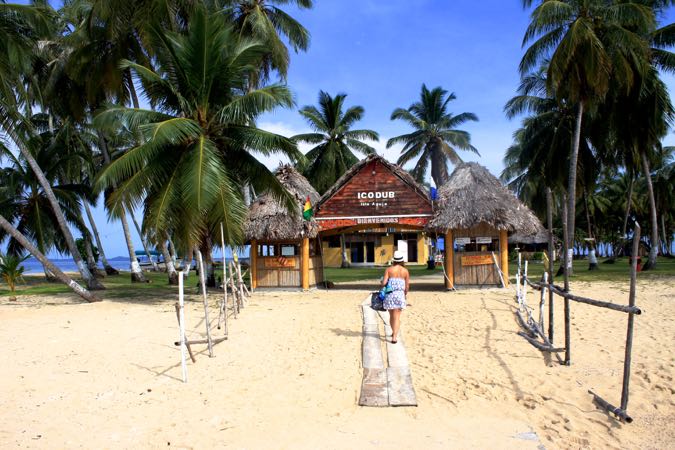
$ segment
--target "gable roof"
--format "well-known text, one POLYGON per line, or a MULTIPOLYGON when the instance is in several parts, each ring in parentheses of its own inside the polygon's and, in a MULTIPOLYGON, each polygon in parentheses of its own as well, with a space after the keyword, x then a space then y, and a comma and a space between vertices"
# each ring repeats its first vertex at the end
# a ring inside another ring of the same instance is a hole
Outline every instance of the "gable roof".
POLYGON ((317 205, 317 210, 320 210, 321 205, 325 203, 336 194, 357 174, 367 165, 375 160, 380 163, 388 169, 415 192, 429 202, 431 202, 429 194, 423 187, 419 185, 411 175, 401 167, 386 160, 384 157, 377 154, 371 154, 353 166, 339 178, 333 186, 323 194, 317 205))

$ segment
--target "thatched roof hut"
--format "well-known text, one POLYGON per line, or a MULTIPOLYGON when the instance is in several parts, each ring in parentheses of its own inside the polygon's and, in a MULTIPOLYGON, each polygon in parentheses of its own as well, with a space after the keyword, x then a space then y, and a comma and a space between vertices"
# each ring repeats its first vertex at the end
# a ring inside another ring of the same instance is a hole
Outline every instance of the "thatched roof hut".
POLYGON ((272 241, 300 239, 304 237, 313 238, 318 235, 318 227, 314 218, 308 221, 303 218, 302 212, 303 206, 308 196, 312 205, 316 205, 320 197, 318 193, 300 173, 290 165, 282 165, 274 172, 277 178, 281 183, 297 200, 298 207, 293 211, 288 211, 281 202, 268 192, 261 195, 251 204, 247 218, 244 225, 246 240, 272 241))
POLYGON ((543 226, 531 210, 526 206, 494 176, 484 167, 474 162, 459 164, 448 180, 439 190, 434 215, 429 224, 428 229, 441 232, 451 229, 467 229, 477 226, 482 223, 488 224, 498 230, 505 230, 510 233, 519 233, 523 235, 530 235, 545 231, 543 226))

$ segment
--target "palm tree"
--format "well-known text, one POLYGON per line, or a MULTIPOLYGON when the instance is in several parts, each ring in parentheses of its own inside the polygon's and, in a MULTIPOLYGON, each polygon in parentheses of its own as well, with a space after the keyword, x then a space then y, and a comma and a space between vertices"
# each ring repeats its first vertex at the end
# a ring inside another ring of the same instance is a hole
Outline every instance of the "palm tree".
POLYGON ((157 27, 152 29, 152 45, 155 50, 156 70, 126 60, 120 67, 131 69, 142 80, 144 94, 156 105, 157 111, 111 106, 96 117, 95 124, 102 129, 116 130, 123 126, 140 137, 140 142, 115 159, 98 175, 97 188, 102 189, 118 186, 107 200, 113 214, 119 214, 127 207, 144 206, 143 228, 159 234, 173 229, 186 249, 198 244, 210 265, 210 250, 219 224, 224 223, 226 243, 240 246, 245 209, 238 188, 244 182, 250 183, 257 191, 270 190, 291 208, 296 207, 292 198, 269 170, 250 153, 255 150, 267 154, 279 151, 294 160, 303 158, 291 140, 250 125, 257 116, 279 106, 292 106, 292 98, 286 86, 275 84, 253 90, 249 89, 247 76, 266 49, 261 43, 244 39, 239 41, 218 13, 209 14, 202 8, 196 8, 185 34, 174 33, 157 27))
POLYGON ((44 265, 48 271, 52 273, 64 284, 70 287, 73 291, 84 299, 89 302, 96 302, 101 300, 88 290, 84 288, 64 273, 57 267, 41 252, 22 234, 0 214, 0 227, 14 239, 24 248, 44 265))
POLYGON ((352 106, 343 111, 346 94, 339 93, 334 97, 323 91, 319 91, 318 108, 311 105, 304 106, 299 112, 315 132, 296 135, 291 138, 297 142, 304 142, 317 145, 305 155, 307 160, 306 164, 298 164, 298 167, 318 192, 322 194, 330 187, 350 168, 360 160, 353 153, 358 152, 365 155, 375 153, 375 149, 363 142, 363 140, 379 141, 379 135, 375 131, 367 129, 351 130, 352 126, 364 116, 364 109, 360 106, 352 106))
POLYGON ((402 166, 415 158, 419 157, 418 161, 411 172, 418 181, 423 181, 430 164, 431 166, 431 175, 437 187, 442 186, 448 179, 447 161, 457 164, 463 161, 458 155, 457 149, 467 150, 479 155, 478 151, 470 142, 470 133, 455 128, 469 121, 478 121, 476 114, 464 112, 455 116, 447 111, 449 102, 456 99, 455 94, 447 91, 438 86, 430 91, 423 83, 421 90, 420 101, 412 104, 408 109, 398 108, 394 110, 391 116, 391 120, 399 119, 406 122, 416 130, 411 133, 402 135, 388 139, 387 148, 399 143, 405 144, 397 163, 402 166))
POLYGON ((25 71, 34 61, 39 39, 49 39, 55 30, 52 22, 54 11, 47 5, 36 7, 21 8, 17 5, 0 4, 0 42, 5 42, 0 47, 0 60, 11 62, 15 60, 15 65, 3 65, 0 80, 0 128, 14 143, 34 173, 44 192, 66 242, 69 251, 89 289, 103 289, 103 287, 88 269, 82 260, 64 214, 46 176, 31 153, 27 143, 36 133, 31 124, 19 110, 23 106, 30 110, 31 98, 26 89, 23 80, 26 75, 25 71))
MULTIPOLYGON (((60 231, 56 215, 50 206, 49 199, 34 173, 24 158, 16 157, 6 149, 3 153, 9 164, 0 171, 0 207, 3 215, 11 221, 20 233, 30 238, 41 253, 45 254, 54 249, 60 253, 66 253, 70 251, 64 236, 60 231)), ((57 136, 55 142, 50 143, 52 139, 51 133, 47 132, 33 138, 28 142, 32 155, 39 166, 43 168, 52 190, 69 225, 77 229, 86 237, 89 233, 82 219, 80 211, 80 197, 85 194, 86 186, 74 183, 64 177, 64 173, 71 159, 81 160, 76 154, 63 155, 62 132, 57 136)), ((9 239, 8 252, 19 255, 23 250, 20 243, 14 239, 9 239)), ((50 279, 51 275, 45 266, 45 275, 50 279)), ((0 231, 0 241, 6 236, 0 231)))
MULTIPOLYGON (((302 25, 276 5, 283 5, 292 4, 301 9, 309 9, 313 7, 313 0, 230 0, 225 3, 230 5, 230 19, 235 25, 240 35, 260 41, 266 46, 267 50, 262 56, 260 67, 261 81, 267 80, 272 70, 276 70, 284 80, 287 76, 290 59, 288 49, 282 40, 282 36, 286 38, 296 54, 299 50, 305 51, 309 48, 310 34, 302 25)), ((255 85, 257 81, 253 80, 255 85)))
MULTIPOLYGON (((577 168, 579 149, 584 111, 594 106, 604 98, 612 82, 620 89, 630 89, 637 77, 645 71, 648 59, 649 47, 641 34, 654 28, 654 15, 649 7, 635 3, 609 2, 602 0, 541 0, 531 15, 531 21, 524 36, 523 45, 532 43, 525 53, 520 64, 520 71, 523 76, 548 58, 547 87, 552 97, 562 104, 576 106, 577 112, 573 141, 569 162, 567 223, 569 239, 573 239, 575 229, 577 168)), ((532 5, 533 0, 522 0, 525 7, 532 5)), ((573 248, 573 242, 569 242, 569 247, 573 248)))

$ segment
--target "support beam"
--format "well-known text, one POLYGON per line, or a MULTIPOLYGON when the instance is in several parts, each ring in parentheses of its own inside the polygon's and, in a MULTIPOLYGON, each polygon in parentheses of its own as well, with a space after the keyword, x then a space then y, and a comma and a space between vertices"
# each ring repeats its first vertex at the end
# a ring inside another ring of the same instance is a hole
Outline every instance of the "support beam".
POLYGON ((301 280, 303 290, 309 290, 309 239, 305 236, 302 241, 301 258, 301 280))
POLYGON ((445 265, 444 263, 445 271, 445 285, 446 289, 454 289, 454 245, 453 234, 452 230, 448 230, 445 235, 445 265))
POLYGON ((508 245, 507 230, 500 230, 499 239, 500 252, 501 260, 501 270, 503 274, 505 287, 509 286, 509 279, 508 256, 508 245))
POLYGON ((250 251, 250 261, 251 267, 250 265, 251 277, 251 286, 252 290, 257 288, 257 253, 258 249, 256 240, 252 240, 250 246, 251 244, 250 251))

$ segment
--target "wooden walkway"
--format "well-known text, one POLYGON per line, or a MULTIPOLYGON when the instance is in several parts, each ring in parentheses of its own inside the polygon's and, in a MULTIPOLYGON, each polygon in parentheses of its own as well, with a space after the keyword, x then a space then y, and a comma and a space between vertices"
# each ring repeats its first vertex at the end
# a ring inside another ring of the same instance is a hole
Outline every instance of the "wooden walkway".
POLYGON ((370 308, 370 294, 361 306, 363 315, 363 342, 362 353, 363 377, 359 405, 380 407, 389 406, 417 406, 417 402, 402 333, 400 330, 396 344, 391 343, 392 330, 389 324, 388 313, 376 311, 370 308), (380 320, 384 323, 387 356, 386 367, 381 345, 380 320))

